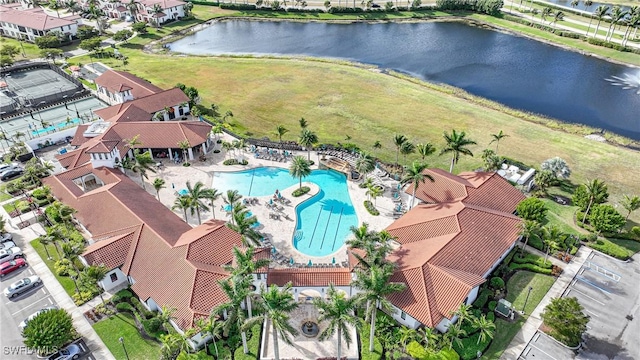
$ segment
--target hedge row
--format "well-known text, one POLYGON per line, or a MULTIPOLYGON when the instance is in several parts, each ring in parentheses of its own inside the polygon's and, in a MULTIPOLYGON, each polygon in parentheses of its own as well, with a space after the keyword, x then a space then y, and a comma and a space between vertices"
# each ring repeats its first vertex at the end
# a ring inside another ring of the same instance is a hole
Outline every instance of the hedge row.
POLYGON ((541 257, 533 254, 527 253, 526 255, 522 257, 518 256, 514 257, 512 262, 514 263, 523 264, 532 264, 542 268, 550 269, 554 265, 549 261, 544 262, 544 258, 541 257))
POLYGON ((513 263, 509 265, 509 269, 510 271, 521 270, 527 270, 547 275, 551 275, 552 273, 552 269, 541 268, 541 267, 531 264, 526 263, 524 264, 513 263))
POLYGON ((310 191, 310 187, 306 186, 304 186, 302 187, 297 189, 292 192, 292 196, 294 197, 298 197, 308 193, 310 191))
POLYGON ((473 308, 474 307, 481 309, 485 306, 488 300, 493 294, 494 293, 490 290, 485 288, 480 293, 476 299, 473 304, 473 308))
POLYGON ((364 205, 367 210, 370 214, 374 216, 378 216, 380 214, 378 210, 376 208, 371 201, 367 200, 365 200, 364 203, 364 205))
POLYGON ((597 242, 589 243, 588 246, 603 253, 621 260, 628 260, 630 256, 628 250, 618 245, 607 240, 608 241, 600 240, 595 241, 597 242))

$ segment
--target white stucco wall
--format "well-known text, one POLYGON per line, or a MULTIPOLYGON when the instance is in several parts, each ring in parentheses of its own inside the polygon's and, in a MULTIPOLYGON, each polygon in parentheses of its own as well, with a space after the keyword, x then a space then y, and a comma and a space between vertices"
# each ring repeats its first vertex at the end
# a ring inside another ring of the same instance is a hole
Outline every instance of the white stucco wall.
POLYGON ((109 272, 99 284, 105 291, 108 291, 127 282, 127 277, 118 267, 109 272), (112 276, 113 274, 116 280, 112 280, 112 276))
POLYGON ((408 314, 404 312, 404 319, 402 318, 403 314, 402 310, 392 305, 392 307, 394 311, 393 313, 389 315, 399 323, 407 327, 412 329, 416 329, 422 325, 420 322, 408 314))

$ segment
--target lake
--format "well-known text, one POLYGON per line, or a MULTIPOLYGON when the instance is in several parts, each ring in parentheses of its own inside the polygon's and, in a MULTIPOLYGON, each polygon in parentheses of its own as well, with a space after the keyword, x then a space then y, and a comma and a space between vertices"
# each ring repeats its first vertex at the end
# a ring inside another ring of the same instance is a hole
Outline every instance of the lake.
POLYGON ((544 115, 568 122, 588 125, 640 140, 640 69, 613 63, 526 38, 471 26, 458 22, 364 23, 341 24, 318 22, 282 22, 231 20, 217 23, 169 45, 172 51, 190 54, 210 54, 299 55, 345 59, 374 65, 403 72, 428 81, 453 85, 469 92, 504 104, 511 107, 544 115))

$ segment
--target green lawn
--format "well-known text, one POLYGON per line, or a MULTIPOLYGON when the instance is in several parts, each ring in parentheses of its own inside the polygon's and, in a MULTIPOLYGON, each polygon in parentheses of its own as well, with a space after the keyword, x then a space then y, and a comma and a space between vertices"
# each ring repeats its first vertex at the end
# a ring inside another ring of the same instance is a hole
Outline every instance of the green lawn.
POLYGON ((549 210, 546 216, 546 220, 542 225, 553 226, 557 226, 562 232, 577 235, 588 233, 574 224, 573 217, 578 207, 558 204, 556 201, 546 198, 540 200, 542 200, 549 210))
POLYGON ((57 275, 55 268, 55 263, 59 258, 54 245, 48 245, 46 246, 50 256, 52 257, 52 260, 49 260, 45 251, 45 245, 41 244, 38 239, 31 241, 30 243, 59 282, 68 294, 69 296, 73 296, 76 292, 76 289, 73 281, 70 277, 57 275))
POLYGON ((529 286, 533 288, 526 305, 524 316, 519 316, 515 322, 503 321, 498 315, 496 321, 496 332, 494 339, 489 347, 485 352, 483 359, 499 359, 503 352, 522 326, 531 313, 550 289, 556 279, 554 277, 526 271, 519 271, 511 277, 507 283, 507 300, 511 302, 517 311, 522 310, 528 291, 529 286))
POLYGON ((160 356, 160 344, 154 341, 143 339, 140 335, 137 329, 132 315, 127 313, 119 313, 93 325, 94 329, 116 359, 126 359, 122 344, 117 340, 122 336, 128 355, 129 359, 144 360, 157 360, 160 356))

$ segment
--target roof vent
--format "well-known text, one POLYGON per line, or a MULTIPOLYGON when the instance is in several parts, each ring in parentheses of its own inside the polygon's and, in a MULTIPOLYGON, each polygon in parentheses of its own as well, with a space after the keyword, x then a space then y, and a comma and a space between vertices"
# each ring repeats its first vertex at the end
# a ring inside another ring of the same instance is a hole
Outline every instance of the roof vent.
POLYGON ((95 121, 84 131, 83 136, 88 138, 95 137, 102 134, 108 129, 111 124, 110 122, 100 121, 95 121))

